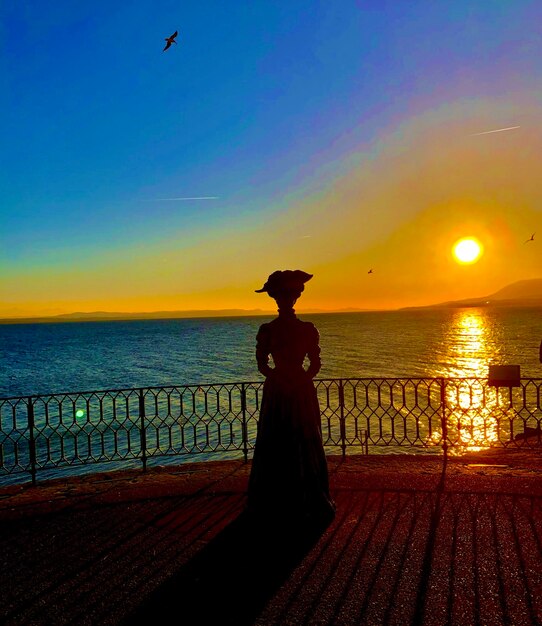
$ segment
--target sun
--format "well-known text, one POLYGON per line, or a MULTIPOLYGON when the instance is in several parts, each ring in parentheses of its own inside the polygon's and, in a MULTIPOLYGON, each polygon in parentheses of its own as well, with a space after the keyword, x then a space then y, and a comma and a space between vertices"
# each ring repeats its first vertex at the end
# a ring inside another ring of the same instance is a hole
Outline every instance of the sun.
POLYGON ((483 248, 480 242, 476 238, 470 237, 459 239, 454 245, 452 251, 456 261, 461 264, 471 264, 477 262, 483 253, 483 248))

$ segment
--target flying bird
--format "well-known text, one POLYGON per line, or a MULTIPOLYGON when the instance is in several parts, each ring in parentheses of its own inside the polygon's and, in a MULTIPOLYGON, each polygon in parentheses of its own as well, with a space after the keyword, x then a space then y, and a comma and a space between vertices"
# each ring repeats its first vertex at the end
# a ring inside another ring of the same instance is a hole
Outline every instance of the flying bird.
POLYGON ((534 241, 535 233, 533 233, 530 238, 530 239, 527 240, 523 243, 527 243, 533 241, 534 241))
POLYGON ((371 269, 366 273, 371 274, 373 273, 373 269, 371 269))
POLYGON ((177 43, 175 40, 178 34, 178 31, 176 31, 169 37, 164 39, 167 42, 165 47, 164 47, 163 51, 167 50, 172 44, 173 43, 177 43))

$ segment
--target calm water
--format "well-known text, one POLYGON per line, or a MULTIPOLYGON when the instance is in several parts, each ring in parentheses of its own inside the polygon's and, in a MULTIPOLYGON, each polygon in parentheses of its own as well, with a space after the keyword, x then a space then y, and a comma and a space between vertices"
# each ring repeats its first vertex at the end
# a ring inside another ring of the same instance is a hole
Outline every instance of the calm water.
MULTIPOLYGON (((71 391, 219 382, 261 380, 254 360, 255 336, 259 325, 272 318, 258 317, 94 322, 61 324, 0 325, 0 397, 71 391)), ((341 314, 300 315, 300 319, 311 320, 320 330, 323 366, 319 377, 361 377, 486 376, 489 363, 521 364, 523 377, 542 377, 542 367, 538 359, 538 347, 542 338, 542 308, 504 309, 497 310, 469 308, 465 309, 378 312, 341 314)))
MULTIPOLYGON (((226 408, 239 417, 241 409, 239 389, 230 397, 227 390, 207 394, 199 384, 262 380, 255 367, 255 338, 259 325, 271 318, 268 317, 21 325, 0 326, 0 397, 170 385, 196 385, 188 394, 157 392, 145 398, 148 413, 146 453, 151 463, 176 463, 193 458, 240 458, 239 443, 244 438, 241 419, 213 419, 226 408)), ((469 308, 456 310, 385 312, 300 316, 314 322, 320 331, 323 365, 319 378, 487 377, 489 363, 520 364, 523 377, 542 378, 537 348, 542 337, 542 309, 491 310, 469 308)), ((97 471, 96 460, 114 460, 114 468, 141 467, 138 396, 130 393, 68 397, 48 403, 34 400, 35 444, 40 478, 97 471)), ((367 440, 373 453, 414 451, 439 453, 442 435, 438 383, 420 387, 412 383, 379 386, 368 382, 359 399, 369 403, 363 415, 348 414, 343 426, 353 454, 367 440)), ((536 383, 518 395, 519 404, 507 409, 506 391, 487 394, 482 385, 468 382, 450 383, 446 387, 447 437, 456 453, 480 450, 509 438, 525 426, 537 426, 540 387, 536 383)), ((7 401, 0 412, 1 456, 0 485, 28 479, 30 444, 27 404, 7 401)), ((329 450, 338 454, 340 439, 337 387, 323 385, 319 391, 323 421, 323 437, 329 450)), ((247 442, 254 442, 257 426, 257 400, 252 390, 247 393, 247 442)), ((345 387, 345 406, 353 407, 353 386, 345 387)))

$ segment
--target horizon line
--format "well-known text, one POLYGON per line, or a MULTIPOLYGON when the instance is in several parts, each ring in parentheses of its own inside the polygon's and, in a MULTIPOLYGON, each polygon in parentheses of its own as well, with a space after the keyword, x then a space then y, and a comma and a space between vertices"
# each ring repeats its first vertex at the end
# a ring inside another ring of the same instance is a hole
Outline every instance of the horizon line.
MULTIPOLYGON (((277 309, 186 309, 188 310, 137 311, 133 312, 119 311, 102 311, 80 312, 36 315, 24 315, 13 317, 0 317, 0 322, 24 320, 39 320, 46 319, 63 321, 73 319, 87 319, 94 316, 97 318, 106 320, 111 317, 122 316, 146 316, 159 315, 163 316, 169 314, 173 315, 178 314, 187 317, 191 314, 220 314, 216 317, 227 317, 233 315, 219 315, 224 313, 233 314, 263 315, 277 315, 277 309)), ((396 310, 396 308, 362 308, 346 307, 342 309, 329 309, 309 308, 301 310, 296 308, 296 313, 303 314, 364 312, 396 310)), ((213 315, 206 315, 207 318, 213 315)))

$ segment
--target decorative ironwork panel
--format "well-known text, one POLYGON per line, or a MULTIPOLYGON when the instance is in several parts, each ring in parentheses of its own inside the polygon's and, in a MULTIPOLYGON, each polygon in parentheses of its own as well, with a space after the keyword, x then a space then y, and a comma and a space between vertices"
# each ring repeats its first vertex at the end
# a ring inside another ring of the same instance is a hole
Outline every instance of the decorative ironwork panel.
POLYGON ((28 409, 29 403, 27 398, 16 398, 0 399, 0 475, 31 471, 31 460, 30 456, 31 432, 29 426, 28 409))
POLYGON ((103 391, 35 397, 32 402, 34 411, 34 435, 36 450, 36 464, 39 469, 117 460, 134 459, 140 456, 137 394, 136 390, 123 390, 121 391, 103 391))
POLYGON ((541 429, 542 411, 540 401, 542 381, 538 379, 523 379, 520 387, 508 388, 487 386, 487 379, 445 379, 445 386, 448 438, 452 453, 459 454, 469 451, 477 451, 493 447, 538 448, 542 445, 541 429))
POLYGON ((145 404, 147 452, 148 457, 172 454, 185 454, 237 450, 241 449, 243 438, 241 384, 208 385, 165 388, 153 388, 145 390, 145 404))

